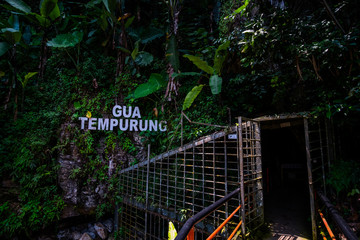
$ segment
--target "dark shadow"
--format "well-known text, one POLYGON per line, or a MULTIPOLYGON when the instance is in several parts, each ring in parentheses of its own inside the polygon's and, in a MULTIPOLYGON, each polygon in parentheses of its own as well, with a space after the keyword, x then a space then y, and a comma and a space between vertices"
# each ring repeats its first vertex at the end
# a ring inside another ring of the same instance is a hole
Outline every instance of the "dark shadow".
POLYGON ((312 238, 311 237, 310 205, 306 163, 304 132, 303 123, 295 122, 289 125, 287 124, 276 124, 272 123, 268 126, 262 122, 261 140, 262 139, 263 178, 264 184, 264 200, 265 222, 269 225, 273 236, 268 239, 278 239, 282 236, 293 237, 292 239, 312 238))

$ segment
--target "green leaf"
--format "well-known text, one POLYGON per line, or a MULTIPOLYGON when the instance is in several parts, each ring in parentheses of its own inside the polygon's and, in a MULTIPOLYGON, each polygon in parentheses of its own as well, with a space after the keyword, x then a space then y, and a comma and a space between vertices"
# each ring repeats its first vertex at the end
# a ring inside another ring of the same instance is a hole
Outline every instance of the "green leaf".
POLYGON ((138 54, 139 50, 139 41, 138 41, 136 42, 135 43, 135 47, 131 54, 131 56, 133 59, 134 60, 135 60, 138 54))
POLYGON ((52 20, 54 20, 60 16, 60 11, 57 2, 59 1, 55 0, 44 0, 41 5, 40 12, 42 17, 48 17, 52 20))
POLYGON ((108 12, 111 13, 111 11, 109 7, 109 3, 108 0, 103 0, 103 2, 108 12))
POLYGON ((187 95, 185 98, 183 105, 183 110, 185 110, 189 108, 192 104, 201 91, 202 89, 205 85, 198 85, 200 86, 195 86, 187 95))
POLYGON ((178 73, 173 73, 172 76, 173 78, 185 76, 200 76, 203 74, 196 72, 182 72, 178 73))
POLYGON ((41 26, 46 28, 50 26, 51 24, 50 20, 49 20, 45 17, 35 13, 36 14, 34 14, 36 18, 41 26))
POLYGON ((249 33, 250 34, 254 34, 254 30, 250 29, 244 31, 241 33, 245 34, 249 33))
POLYGON ((75 111, 76 110, 77 110, 81 108, 81 106, 80 102, 74 102, 75 111))
POLYGON ((4 34, 5 39, 9 42, 7 43, 13 44, 11 45, 18 43, 21 39, 22 34, 21 33, 20 31, 13 28, 3 28, 2 31, 4 34))
POLYGON ((329 119, 331 119, 332 113, 330 109, 326 112, 326 117, 329 119))
POLYGON ((127 49, 123 47, 117 46, 116 48, 120 50, 125 53, 130 54, 132 53, 127 49))
POLYGON ((136 64, 140 66, 148 66, 153 60, 153 55, 150 54, 150 53, 143 51, 142 51, 138 53, 135 59, 136 64))
POLYGON ((19 31, 20 29, 19 19, 18 15, 11 15, 8 20, 9 25, 10 23, 11 28, 15 28, 14 29, 19 31))
POLYGON ((8 43, 4 42, 0 42, 0 56, 4 55, 8 50, 10 47, 10 45, 8 43))
POLYGON ((237 14, 243 11, 244 9, 245 11, 245 9, 248 5, 250 0, 245 0, 244 4, 236 10, 235 9, 234 13, 237 14))
POLYGON ((13 7, 22 12, 26 13, 30 13, 31 11, 31 7, 22 1, 20 0, 4 0, 13 7))
POLYGON ((229 18, 229 16, 234 16, 240 13, 242 14, 239 16, 242 16, 246 7, 247 7, 250 1, 251 0, 245 0, 244 4, 237 9, 230 15, 226 17, 224 18, 227 19, 229 18))
POLYGON ((166 85, 166 81, 165 81, 163 76, 161 74, 157 73, 152 73, 149 79, 149 82, 154 85, 156 85, 156 88, 159 89, 164 86, 166 85))
MULTIPOLYGON (((9 5, 5 4, 0 4, 0 8, 2 7, 4 9, 9 10, 9 12, 13 12, 19 14, 17 15, 22 15, 27 13, 22 13, 24 12, 20 11, 17 9, 9 5)), ((4 19, 0 18, 0 21, 4 19)), ((1 25, 3 25, 2 22, 1 25)))
MULTIPOLYGON (((142 44, 146 44, 154 40, 163 36, 164 36, 164 32, 160 29, 153 26, 148 26, 150 27, 140 27, 135 29, 133 28, 129 28, 129 35, 135 39, 138 40, 140 40, 142 44)), ((126 22, 125 26, 126 28, 128 23, 129 25, 131 24, 127 22, 134 18, 132 17, 126 22)))
POLYGON ((23 33, 22 37, 24 41, 27 45, 30 45, 31 41, 32 34, 31 29, 31 28, 28 24, 28 27, 27 25, 23 31, 23 33))
POLYGON ((137 87, 134 92, 132 97, 135 99, 147 96, 148 95, 153 93, 161 88, 166 85, 166 83, 162 75, 161 75, 157 73, 152 73, 147 83, 142 84, 137 87))
POLYGON ((217 75, 212 75, 209 80, 209 84, 211 89, 212 94, 214 94, 215 95, 220 93, 221 92, 222 82, 222 78, 217 75))
POLYGON ((142 31, 140 36, 141 40, 141 43, 146 44, 154 40, 163 36, 164 36, 164 32, 161 29, 151 26, 148 28, 146 28, 143 32, 142 31))
POLYGON ((25 75, 24 80, 25 81, 21 81, 23 88, 25 88, 30 78, 31 78, 37 74, 39 73, 37 72, 29 72, 29 73, 25 75))
POLYGON ((56 3, 56 5, 53 10, 49 15, 49 18, 54 21, 56 19, 59 17, 60 17, 60 10, 58 5, 56 3))
POLYGON ((214 69, 210 66, 206 62, 199 58, 199 57, 187 54, 183 55, 183 56, 187 58, 200 69, 211 75, 214 73, 214 69))
POLYGON ((98 20, 98 22, 100 26, 103 31, 107 31, 106 30, 108 26, 107 16, 104 14, 102 14, 98 20))
POLYGON ((4 28, 0 30, 4 33, 7 32, 12 32, 13 33, 18 32, 20 31, 14 28, 4 28))
POLYGON ((128 20, 127 20, 125 24, 125 28, 128 28, 132 23, 135 18, 135 16, 130 17, 128 20))
POLYGON ((90 1, 86 4, 85 5, 86 8, 91 8, 95 7, 95 5, 100 3, 101 2, 103 1, 101 0, 92 0, 90 1))
POLYGON ((39 73, 37 72, 30 72, 26 75, 25 75, 24 79, 26 80, 24 81, 27 81, 31 78, 37 74, 39 73))
POLYGON ((215 53, 214 60, 214 70, 216 74, 221 75, 221 71, 223 63, 226 58, 227 54, 227 49, 228 49, 230 45, 230 41, 228 41, 220 45, 217 49, 215 53))
POLYGON ((83 33, 78 31, 75 32, 66 34, 62 34, 58 35, 50 41, 48 41, 47 45, 52 47, 59 48, 73 47, 74 46, 81 42, 83 37, 83 33))
POLYGON ((173 223, 170 221, 169 224, 168 236, 168 240, 174 240, 176 238, 177 234, 177 232, 173 223))
POLYGON ((176 38, 174 37, 176 36, 172 35, 169 40, 168 44, 167 55, 168 60, 174 69, 175 72, 177 72, 180 66, 179 59, 179 55, 176 38))

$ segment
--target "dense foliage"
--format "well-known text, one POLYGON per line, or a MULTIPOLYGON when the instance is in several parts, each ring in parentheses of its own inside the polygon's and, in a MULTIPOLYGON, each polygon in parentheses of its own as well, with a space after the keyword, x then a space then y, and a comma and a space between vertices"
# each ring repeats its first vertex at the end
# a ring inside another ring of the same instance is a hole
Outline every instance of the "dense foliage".
MULTIPOLYGON (((143 118, 165 120, 169 123, 167 133, 141 133, 142 145, 151 144, 154 155, 180 144, 180 116, 182 109, 190 119, 197 122, 227 125, 238 115, 253 117, 266 114, 309 111, 316 115, 358 118, 360 110, 359 18, 356 11, 360 6, 356 1, 329 2, 330 11, 322 3, 307 1, 268 1, 203 0, 199 1, 176 0, 172 1, 138 1, 98 0, 69 2, 53 0, 34 1, 6 0, 1 6, 0 65, 1 93, 0 132, 0 173, 2 181, 11 180, 14 191, 1 195, 0 215, 0 236, 20 235, 30 237, 59 219, 65 204, 57 182, 58 156, 74 143, 80 150, 80 155, 87 165, 73 171, 73 177, 85 184, 90 179, 109 183, 109 194, 96 213, 101 217, 117 200, 115 183, 116 175, 107 174, 107 164, 101 161, 95 150, 104 138, 106 161, 117 148, 135 157, 121 163, 118 167, 128 166, 142 160, 137 158, 141 149, 133 134, 119 131, 104 133, 79 130, 79 117, 89 113, 96 117, 109 115, 114 104, 140 106, 143 118), (71 139, 60 141, 60 128, 65 124, 70 129, 71 139)), ((213 127, 184 124, 184 141, 190 140, 214 130, 213 127)), ((350 190, 358 188, 354 180, 350 190)))

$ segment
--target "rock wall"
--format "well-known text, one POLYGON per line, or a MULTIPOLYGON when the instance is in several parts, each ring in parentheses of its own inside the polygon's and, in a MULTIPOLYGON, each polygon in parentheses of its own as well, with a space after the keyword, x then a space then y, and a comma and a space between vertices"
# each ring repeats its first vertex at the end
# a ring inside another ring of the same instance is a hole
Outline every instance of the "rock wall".
POLYGON ((102 240, 107 239, 111 240, 114 239, 114 228, 113 219, 110 218, 103 221, 92 222, 88 223, 80 224, 79 225, 64 229, 60 230, 57 235, 57 239, 60 240, 102 240))
MULTIPOLYGON (((74 177, 74 171, 80 170, 84 169, 88 160, 86 155, 80 153, 80 149, 74 140, 76 138, 75 129, 81 129, 77 124, 68 122, 62 125, 60 131, 60 145, 64 146, 60 152, 57 160, 59 164, 58 177, 58 183, 63 192, 63 198, 65 203, 65 207, 61 216, 63 223, 67 219, 73 219, 76 217, 83 219, 89 217, 88 219, 93 219, 95 214, 96 208, 103 203, 110 203, 111 194, 108 188, 109 183, 103 181, 101 182, 92 176, 82 176, 82 178, 74 177)), ((137 133, 131 133, 132 141, 137 148, 136 157, 129 154, 122 150, 118 142, 115 149, 110 152, 106 151, 105 136, 104 132, 104 136, 97 139, 93 146, 96 146, 95 153, 101 163, 108 166, 107 171, 107 175, 112 177, 116 176, 116 169, 127 167, 135 158, 140 161, 145 160, 147 153, 142 144, 142 137, 137 133)), ((57 236, 58 239, 73 239, 77 240, 94 239, 111 239, 113 231, 113 224, 109 224, 109 219, 103 222, 96 222, 85 224, 82 223, 75 227, 65 229, 61 229, 57 236)), ((90 131, 88 130, 79 130, 82 131, 90 131)), ((95 168, 94 172, 98 171, 95 168)))

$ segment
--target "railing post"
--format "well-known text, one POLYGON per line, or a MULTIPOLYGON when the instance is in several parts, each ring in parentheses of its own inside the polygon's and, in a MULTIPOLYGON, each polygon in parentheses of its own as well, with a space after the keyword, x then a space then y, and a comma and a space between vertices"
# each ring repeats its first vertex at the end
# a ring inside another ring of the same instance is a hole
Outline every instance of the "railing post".
POLYGON ((309 188, 310 202, 311 214, 312 226, 312 230, 313 240, 317 240, 317 234, 316 223, 315 212, 314 193, 312 177, 312 167, 310 151, 309 129, 308 125, 308 121, 305 117, 304 120, 304 124, 305 138, 306 150, 307 166, 308 178, 309 188))
POLYGON ((255 139, 256 143, 255 146, 256 152, 255 150, 256 156, 256 170, 257 174, 256 177, 262 180, 257 180, 257 190, 261 189, 262 190, 258 191, 257 197, 257 201, 260 201, 259 205, 261 206, 261 224, 265 223, 264 222, 264 205, 263 186, 263 180, 262 165, 262 161, 261 142, 261 129, 260 122, 254 122, 255 126, 255 139))
POLYGON ((147 231, 147 225, 148 209, 148 196, 149 186, 149 182, 150 160, 150 144, 148 144, 147 163, 147 168, 146 185, 146 197, 145 202, 146 200, 145 207, 145 237, 146 239, 147 231))
MULTIPOLYGON (((227 155, 227 139, 225 134, 224 136, 224 168, 225 184, 225 195, 229 194, 228 193, 228 173, 227 175, 228 169, 227 164, 228 160, 227 155)), ((225 217, 228 218, 228 202, 226 202, 225 207, 225 217)))
POLYGON ((241 211, 242 225, 241 225, 243 237, 246 233, 245 223, 246 225, 245 216, 245 200, 244 181, 244 172, 243 153, 243 148, 242 129, 242 119, 240 116, 238 119, 237 133, 238 135, 238 156, 240 167, 240 187, 241 207, 241 211))
POLYGON ((323 190, 325 195, 327 195, 326 192, 326 187, 325 170, 325 166, 324 157, 323 148, 324 148, 322 136, 321 127, 321 123, 322 122, 318 121, 319 140, 320 142, 320 150, 321 158, 322 170, 323 190))
POLYGON ((192 227, 189 232, 187 236, 187 240, 194 240, 194 227, 192 227))
POLYGON ((183 112, 181 112, 181 121, 180 119, 181 127, 181 148, 183 145, 183 112))

